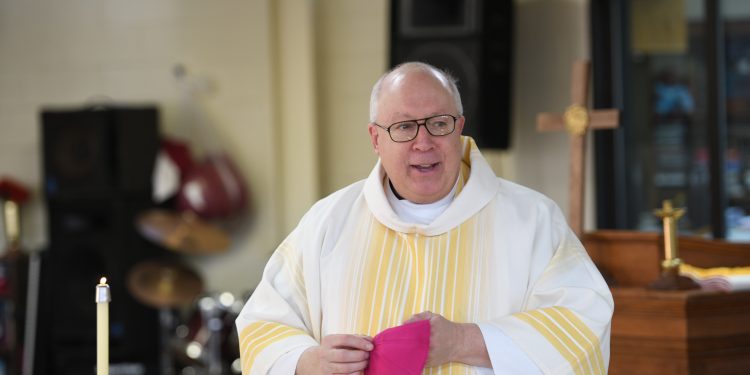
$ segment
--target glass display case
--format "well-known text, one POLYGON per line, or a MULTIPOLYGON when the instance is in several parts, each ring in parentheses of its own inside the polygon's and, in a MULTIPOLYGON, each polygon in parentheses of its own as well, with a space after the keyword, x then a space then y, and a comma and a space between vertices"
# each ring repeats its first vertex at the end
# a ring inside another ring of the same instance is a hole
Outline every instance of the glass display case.
POLYGON ((688 208, 685 217, 678 222, 681 233, 746 242, 750 240, 750 0, 608 0, 591 2, 594 85, 594 108, 618 107, 622 114, 620 130, 595 135, 597 215, 598 227, 650 231, 661 231, 661 224, 652 212, 665 199, 671 199, 675 205, 688 208))

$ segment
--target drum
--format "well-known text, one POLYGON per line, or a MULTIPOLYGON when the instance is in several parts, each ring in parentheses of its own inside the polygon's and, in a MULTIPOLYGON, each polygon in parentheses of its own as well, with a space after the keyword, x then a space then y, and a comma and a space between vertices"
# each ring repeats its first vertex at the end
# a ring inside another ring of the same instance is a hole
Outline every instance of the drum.
POLYGON ((174 339, 170 347, 180 370, 179 374, 207 374, 211 375, 240 374, 241 371, 234 362, 239 363, 239 345, 235 322, 243 303, 232 294, 227 292, 205 294, 197 299, 194 305, 184 316, 180 323, 175 328, 174 339))

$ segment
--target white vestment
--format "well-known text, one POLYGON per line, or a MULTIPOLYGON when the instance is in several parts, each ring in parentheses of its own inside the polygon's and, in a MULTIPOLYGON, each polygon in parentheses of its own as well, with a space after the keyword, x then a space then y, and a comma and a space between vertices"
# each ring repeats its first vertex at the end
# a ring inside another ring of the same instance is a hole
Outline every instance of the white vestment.
MULTIPOLYGON (((291 374, 301 353, 327 335, 341 333, 373 335, 387 328, 398 325, 413 314, 429 310, 456 322, 473 322, 480 325, 496 375, 507 373, 498 364, 508 361, 507 355, 489 335, 496 330, 506 341, 510 339, 544 374, 605 374, 608 368, 610 323, 614 306, 610 291, 579 241, 570 229, 556 204, 543 195, 495 176, 471 138, 463 137, 463 161, 455 197, 446 210, 428 225, 405 223, 391 208, 384 189, 387 179, 379 162, 369 177, 336 192, 316 203, 274 253, 267 264, 261 281, 237 319, 243 374, 263 374, 282 369, 291 374)), ((477 374, 477 368, 458 363, 450 363, 441 367, 425 369, 424 374, 477 374)))

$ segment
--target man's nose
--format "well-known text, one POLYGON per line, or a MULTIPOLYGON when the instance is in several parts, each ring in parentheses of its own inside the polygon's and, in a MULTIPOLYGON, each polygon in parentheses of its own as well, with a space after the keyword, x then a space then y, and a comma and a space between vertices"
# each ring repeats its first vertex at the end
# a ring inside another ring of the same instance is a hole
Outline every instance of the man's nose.
POLYGON ((433 137, 427 129, 426 125, 426 121, 422 121, 421 123, 417 122, 418 126, 417 134, 414 140, 414 147, 421 150, 429 149, 434 145, 433 141, 433 137))

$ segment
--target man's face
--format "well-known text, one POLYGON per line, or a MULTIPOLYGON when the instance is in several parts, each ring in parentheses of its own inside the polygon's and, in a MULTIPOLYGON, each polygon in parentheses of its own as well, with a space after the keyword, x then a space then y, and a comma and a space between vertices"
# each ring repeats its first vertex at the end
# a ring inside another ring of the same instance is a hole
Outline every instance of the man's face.
MULTIPOLYGON (((415 140, 399 143, 392 141, 387 131, 372 124, 368 128, 374 149, 379 156, 386 172, 397 192, 406 199, 415 203, 432 203, 444 197, 451 191, 459 173, 461 158, 461 148, 460 137, 464 124, 464 117, 458 117, 454 132, 445 136, 431 136, 422 125, 415 140)), ((447 88, 431 74, 423 71, 408 71, 390 75, 383 83, 378 102, 377 123, 385 127, 397 122, 427 118, 432 116, 446 114, 457 116, 457 111, 454 100, 447 88)))

